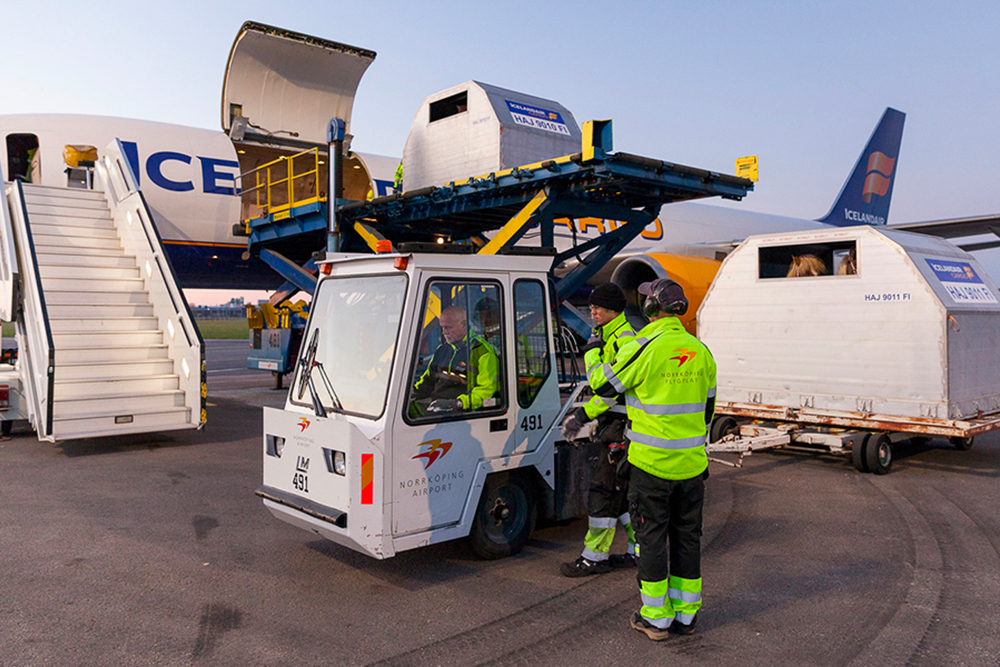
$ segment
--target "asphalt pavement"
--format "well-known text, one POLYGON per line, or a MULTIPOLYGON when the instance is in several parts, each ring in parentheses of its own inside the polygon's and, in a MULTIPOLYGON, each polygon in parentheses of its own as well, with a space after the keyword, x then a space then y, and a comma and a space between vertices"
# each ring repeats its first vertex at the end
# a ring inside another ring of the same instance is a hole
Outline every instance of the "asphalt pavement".
POLYGON ((969 452, 957 452, 943 440, 897 446, 895 467, 886 477, 857 473, 843 457, 794 453, 754 453, 740 470, 713 464, 707 486, 703 567, 704 605, 696 634, 655 644, 627 624, 639 601, 633 570, 579 579, 562 578, 558 565, 579 555, 586 521, 542 526, 521 555, 500 561, 478 561, 462 541, 429 546, 379 562, 273 519, 252 492, 261 483, 261 406, 284 404, 269 375, 240 368, 246 341, 208 341, 209 422, 203 431, 42 444, 22 426, 0 445, 0 665, 648 665, 1000 665, 1000 487, 1000 436, 981 436, 969 452))

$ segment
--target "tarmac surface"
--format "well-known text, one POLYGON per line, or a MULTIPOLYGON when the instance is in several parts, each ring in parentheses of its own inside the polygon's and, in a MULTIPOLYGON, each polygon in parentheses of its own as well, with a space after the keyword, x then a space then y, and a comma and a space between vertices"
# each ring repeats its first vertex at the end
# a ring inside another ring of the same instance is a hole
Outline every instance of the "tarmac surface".
POLYGON ((942 440, 896 446, 893 471, 885 477, 859 473, 842 457, 794 453, 757 453, 740 470, 713 464, 708 482, 703 547, 704 605, 695 635, 654 643, 627 625, 640 603, 633 570, 577 579, 561 577, 558 564, 577 558, 586 526, 584 520, 540 527, 521 555, 498 561, 478 561, 462 541, 433 545, 380 562, 273 519, 253 493, 261 481, 261 406, 284 404, 269 375, 244 370, 246 341, 208 341, 209 421, 204 431, 41 444, 23 425, 0 448, 0 665, 647 665, 998 665, 1000 655, 1000 436, 979 437, 971 451, 959 453, 942 440))

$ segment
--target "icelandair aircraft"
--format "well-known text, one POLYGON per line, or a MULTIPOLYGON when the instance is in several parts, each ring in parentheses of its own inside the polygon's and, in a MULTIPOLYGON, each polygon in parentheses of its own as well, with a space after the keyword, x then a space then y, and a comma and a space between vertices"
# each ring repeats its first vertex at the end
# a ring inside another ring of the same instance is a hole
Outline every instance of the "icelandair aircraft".
MULTIPOLYGON (((7 177, 54 186, 80 185, 80 173, 69 149, 94 147, 98 152, 117 139, 136 176, 183 288, 275 289, 285 281, 256 258, 245 258, 246 240, 233 229, 267 203, 257 198, 264 190, 240 177, 278 158, 313 149, 313 168, 305 167, 292 179, 297 201, 301 190, 312 188, 319 197, 326 197, 326 127, 331 115, 345 119, 348 131, 356 87, 376 54, 371 51, 247 21, 238 33, 230 54, 223 86, 221 132, 140 120, 74 115, 0 115, 0 162, 7 177), (242 179, 242 196, 236 195, 242 179)), ((662 208, 661 216, 595 278, 597 282, 613 278, 627 288, 653 276, 668 275, 685 285, 692 302, 692 316, 725 254, 747 235, 857 224, 886 224, 905 115, 888 108, 829 213, 816 222, 699 204, 679 203, 662 208)), ((358 200, 390 194, 398 159, 350 152, 344 162, 344 198, 358 200)), ((1000 217, 996 216, 896 226, 950 238, 992 232, 1000 217)), ((585 219, 567 222, 558 244, 567 246, 617 226, 613 221, 585 219)), ((966 249, 995 247, 990 241, 966 249)), ((275 172, 272 181, 286 176, 275 172)))

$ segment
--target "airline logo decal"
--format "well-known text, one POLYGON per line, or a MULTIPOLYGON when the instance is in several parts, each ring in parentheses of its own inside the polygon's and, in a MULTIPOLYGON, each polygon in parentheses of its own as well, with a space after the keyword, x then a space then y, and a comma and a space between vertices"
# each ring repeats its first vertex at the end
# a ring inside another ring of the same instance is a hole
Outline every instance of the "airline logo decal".
POLYGON ((870 203, 873 195, 885 196, 889 189, 896 159, 890 158, 883 153, 876 151, 870 155, 862 193, 862 200, 866 203, 870 203))
POLYGON ((305 431, 309 427, 311 423, 306 417, 301 417, 298 424, 300 428, 300 433, 305 431))
POLYGON ((514 121, 517 124, 563 135, 570 136, 570 131, 559 113, 520 103, 505 100, 514 121))
POLYGON ((948 260, 926 259, 927 263, 949 295, 957 303, 979 304, 986 303, 998 303, 997 297, 977 274, 968 262, 948 260))
MULTIPOLYGON (((169 151, 160 151, 150 155, 146 160, 145 173, 154 184, 166 190, 178 192, 192 191, 196 188, 192 180, 175 180, 165 175, 164 170, 175 176, 190 173, 190 169, 175 164, 165 168, 164 163, 178 163, 189 166, 192 162, 192 157, 179 152, 169 151)), ((239 163, 235 161, 198 156, 202 178, 202 191, 207 194, 233 195, 237 193, 235 179, 239 171, 239 163)), ((123 152, 131 167, 138 184, 141 188, 142 175, 138 146, 136 142, 122 141, 123 152)))
POLYGON ((672 360, 678 360, 678 367, 683 366, 688 360, 692 359, 697 355, 696 351, 681 348, 673 351, 679 355, 669 358, 672 360))
POLYGON ((425 471, 437 460, 444 457, 450 450, 453 443, 449 442, 442 442, 439 438, 419 443, 418 447, 423 447, 428 446, 427 450, 412 457, 413 460, 417 459, 424 458, 425 471))
POLYGON ((361 475, 361 505, 370 505, 374 504, 374 454, 362 454, 361 475))

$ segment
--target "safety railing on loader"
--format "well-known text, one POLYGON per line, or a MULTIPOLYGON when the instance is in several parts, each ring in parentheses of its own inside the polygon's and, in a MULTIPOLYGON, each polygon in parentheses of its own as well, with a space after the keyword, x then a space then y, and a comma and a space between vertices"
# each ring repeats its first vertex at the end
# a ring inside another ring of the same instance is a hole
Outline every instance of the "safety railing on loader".
MULTIPOLYGON (((11 271, 18 271, 17 280, 12 272, 11 279, 16 286, 12 286, 10 314, 16 325, 16 335, 18 346, 18 363, 20 367, 29 420, 41 440, 53 441, 53 411, 55 348, 48 317, 34 243, 30 229, 24 194, 20 181, 16 181, 8 185, 3 210, 2 234, 3 257, 8 258, 10 252, 16 253, 16 263, 11 263, 11 271), (5 217, 8 210, 11 218, 5 217)), ((8 286, 4 283, 4 298, 6 304, 8 286)))
POLYGON ((314 148, 296 154, 279 158, 241 175, 241 193, 245 205, 252 204, 254 213, 248 219, 271 216, 274 221, 290 217, 293 208, 320 201, 321 197, 319 171, 320 162, 318 149, 314 148))
POLYGON ((135 255, 166 344, 180 381, 180 388, 185 394, 185 404, 192 408, 192 421, 196 420, 200 428, 206 422, 206 404, 207 398, 204 344, 189 307, 181 291, 150 212, 120 141, 116 140, 106 147, 104 157, 96 164, 98 183, 102 184, 123 246, 127 252, 135 255))

